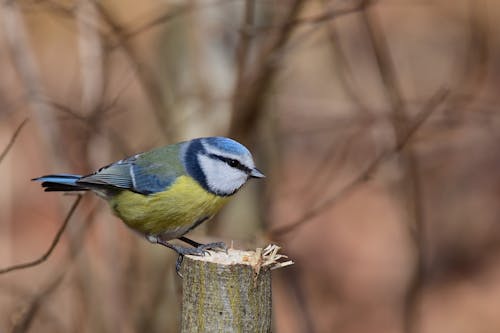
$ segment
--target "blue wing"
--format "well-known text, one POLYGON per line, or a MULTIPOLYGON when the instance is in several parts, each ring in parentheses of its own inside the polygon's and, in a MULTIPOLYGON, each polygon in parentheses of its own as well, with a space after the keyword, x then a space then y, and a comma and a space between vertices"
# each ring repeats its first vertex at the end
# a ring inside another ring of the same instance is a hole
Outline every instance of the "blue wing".
POLYGON ((176 144, 160 148, 119 161, 102 168, 95 173, 84 177, 78 180, 77 184, 84 185, 91 187, 107 187, 130 190, 142 194, 150 194, 163 191, 171 185, 180 175, 185 174, 184 169, 178 155, 179 149, 176 144))

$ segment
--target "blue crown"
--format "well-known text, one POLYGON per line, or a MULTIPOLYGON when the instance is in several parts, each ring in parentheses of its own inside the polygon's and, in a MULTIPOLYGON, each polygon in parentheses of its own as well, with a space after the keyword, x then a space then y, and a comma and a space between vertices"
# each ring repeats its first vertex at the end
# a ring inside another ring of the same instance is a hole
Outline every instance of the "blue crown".
POLYGON ((201 139, 205 142, 211 146, 235 155, 249 155, 250 153, 246 147, 239 143, 234 140, 224 137, 209 137, 201 139))

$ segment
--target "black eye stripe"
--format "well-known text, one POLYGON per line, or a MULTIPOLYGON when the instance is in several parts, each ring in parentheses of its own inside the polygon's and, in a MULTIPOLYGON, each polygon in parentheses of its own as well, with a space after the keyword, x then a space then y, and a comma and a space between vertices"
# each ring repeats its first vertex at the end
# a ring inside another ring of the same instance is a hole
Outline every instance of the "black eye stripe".
POLYGON ((214 154, 208 154, 209 157, 215 159, 217 159, 226 163, 230 166, 241 170, 249 174, 251 171, 251 169, 242 164, 237 160, 214 154))

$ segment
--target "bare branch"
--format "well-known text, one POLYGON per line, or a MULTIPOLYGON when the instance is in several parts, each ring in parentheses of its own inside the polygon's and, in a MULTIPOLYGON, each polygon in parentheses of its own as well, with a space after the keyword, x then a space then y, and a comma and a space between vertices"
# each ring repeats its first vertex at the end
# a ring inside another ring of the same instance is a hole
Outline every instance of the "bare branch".
POLYGON ((244 79, 246 72, 247 62, 249 54, 251 39, 252 35, 248 33, 248 29, 252 27, 254 23, 255 17, 255 0, 246 0, 243 18, 241 33, 241 37, 235 53, 236 58, 235 59, 237 75, 236 82, 235 91, 239 91, 244 83, 244 79))
POLYGON ((187 14, 193 9, 198 8, 192 4, 194 3, 188 3, 190 4, 179 6, 174 9, 170 9, 166 12, 155 18, 137 27, 124 32, 122 37, 125 39, 129 39, 134 37, 158 25, 164 24, 173 19, 177 18, 182 15, 187 14))
POLYGON ((113 13, 107 9, 102 3, 96 3, 96 7, 102 19, 107 25, 111 29, 114 39, 117 40, 119 45, 127 59, 133 67, 144 91, 147 95, 152 107, 153 113, 157 120, 157 124, 165 137, 168 138, 172 135, 169 126, 168 118, 172 110, 170 110, 170 102, 164 98, 163 92, 151 70, 146 67, 140 59, 138 52, 125 36, 125 29, 118 21, 113 13))
POLYGON ((408 132, 401 136, 401 140, 397 142, 392 150, 382 153, 378 156, 370 163, 353 179, 340 190, 328 198, 316 207, 310 210, 294 222, 283 226, 272 229, 269 233, 272 238, 280 237, 287 234, 306 223, 332 206, 340 199, 352 192, 357 186, 365 182, 378 168, 382 163, 388 160, 396 154, 400 152, 406 147, 410 140, 417 131, 425 122, 429 117, 443 102, 446 98, 448 94, 448 90, 439 90, 425 105, 415 120, 408 128, 408 132))
POLYGON ((375 1, 358 1, 355 5, 346 8, 338 9, 327 11, 319 15, 307 18, 297 19, 289 23, 293 25, 316 24, 331 20, 341 16, 354 13, 359 11, 375 3, 375 1))
POLYGON ((105 92, 105 85, 104 80, 105 76, 103 62, 103 58, 105 57, 98 28, 99 16, 93 1, 81 0, 78 1, 75 15, 76 25, 78 29, 77 35, 79 60, 81 67, 80 72, 82 77, 81 84, 81 89, 82 97, 81 104, 84 113, 94 113, 99 111, 98 107, 102 102, 103 96, 105 92), (86 23, 91 22, 91 24, 86 23))
POLYGON ((265 101, 265 95, 277 72, 277 68, 275 60, 276 53, 283 49, 294 31, 294 25, 287 24, 297 18, 304 4, 304 0, 295 0, 291 6, 284 20, 285 23, 276 38, 272 40, 269 46, 263 49, 258 59, 256 69, 252 76, 245 85, 235 86, 233 98, 233 110, 230 128, 230 136, 237 138, 244 141, 250 130, 254 128, 259 116, 263 109, 262 107, 265 101))
POLYGON ((47 260, 55 248, 58 243, 70 220, 80 202, 82 198, 82 194, 78 194, 76 199, 68 212, 64 221, 60 228, 56 234, 50 246, 46 252, 39 258, 32 261, 28 262, 7 267, 0 270, 0 274, 5 274, 17 270, 29 268, 38 265, 47 260))
POLYGON ((42 99, 45 94, 36 59, 34 55, 37 54, 32 49, 23 15, 17 1, 8 1, 0 4, 0 23, 3 23, 3 27, 9 51, 15 68, 23 85, 30 106, 34 112, 34 119, 38 123, 46 145, 47 151, 51 152, 52 158, 62 165, 65 164, 62 158, 58 147, 60 147, 60 132, 50 108, 45 105, 36 104, 35 100, 42 99))
MULTIPOLYGON (((348 56, 344 52, 341 44, 340 35, 338 31, 336 21, 332 20, 327 26, 327 35, 330 46, 334 55, 333 60, 335 64, 336 73, 343 86, 344 90, 351 100, 357 107, 357 111, 361 111, 370 115, 370 108, 363 102, 362 95, 359 93, 360 89, 356 87, 353 79, 354 77, 351 66, 350 65, 348 56)), ((327 1, 323 0, 323 6, 327 7, 327 1)), ((354 6, 353 11, 359 8, 355 7, 354 6)))
POLYGON ((201 2, 201 3, 195 5, 191 2, 185 5, 178 6, 174 9, 170 9, 166 12, 155 18, 147 22, 127 31, 123 33, 122 37, 125 39, 129 39, 134 37, 150 29, 159 25, 164 24, 171 20, 179 17, 179 16, 188 14, 192 11, 196 9, 197 10, 213 6, 221 5, 227 3, 233 2, 235 0, 220 0, 215 2, 205 3, 201 2))
POLYGON ((26 124, 28 122, 28 118, 25 118, 18 126, 12 136, 9 142, 0 155, 0 163, 1 163, 12 147, 16 140, 22 129, 26 124))
POLYGON ((20 318, 17 318, 16 322, 13 327, 12 330, 13 333, 21 333, 28 332, 31 325, 36 315, 40 309, 42 304, 46 298, 52 294, 62 282, 65 274, 64 272, 57 275, 42 291, 35 295, 26 307, 22 310, 22 314, 20 318))
POLYGON ((277 31, 281 29, 294 27, 298 26, 317 25, 334 19, 342 16, 358 12, 362 9, 368 5, 361 1, 352 6, 346 8, 329 10, 324 12, 319 15, 303 18, 299 18, 288 21, 282 24, 256 26, 254 27, 245 27, 246 33, 251 34, 267 33, 271 31, 277 31))

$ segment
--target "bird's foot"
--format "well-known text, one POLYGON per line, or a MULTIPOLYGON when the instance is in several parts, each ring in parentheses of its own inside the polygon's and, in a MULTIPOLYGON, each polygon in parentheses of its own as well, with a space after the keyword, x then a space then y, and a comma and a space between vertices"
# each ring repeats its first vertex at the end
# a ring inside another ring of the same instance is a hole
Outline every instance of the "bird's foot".
POLYGON ((211 254, 207 251, 209 250, 213 250, 215 251, 217 250, 221 250, 227 253, 228 250, 226 244, 223 242, 214 242, 212 243, 204 244, 200 244, 195 248, 204 250, 207 254, 211 254))
POLYGON ((205 244, 199 243, 188 238, 184 236, 182 236, 178 238, 178 239, 196 248, 199 248, 207 250, 217 250, 219 249, 225 251, 227 254, 227 247, 224 242, 217 242, 205 244))
POLYGON ((227 253, 227 248, 224 242, 217 242, 205 244, 198 243, 190 240, 189 244, 193 245, 195 247, 185 247, 173 244, 163 240, 161 238, 157 237, 152 238, 148 237, 149 240, 153 242, 167 247, 173 250, 178 254, 178 258, 176 262, 176 272, 182 279, 182 275, 180 273, 180 269, 185 255, 195 255, 199 256, 210 255, 209 250, 223 250, 227 253))
POLYGON ((199 244, 195 247, 189 248, 191 247, 184 247, 173 245, 176 248, 172 248, 179 254, 178 258, 176 262, 176 272, 182 279, 182 275, 180 273, 180 269, 185 255, 194 255, 201 256, 210 255, 209 250, 224 250, 227 254, 227 247, 224 242, 215 242, 213 243, 203 244, 199 244))

